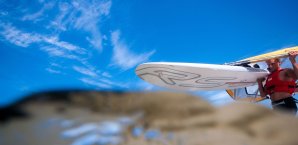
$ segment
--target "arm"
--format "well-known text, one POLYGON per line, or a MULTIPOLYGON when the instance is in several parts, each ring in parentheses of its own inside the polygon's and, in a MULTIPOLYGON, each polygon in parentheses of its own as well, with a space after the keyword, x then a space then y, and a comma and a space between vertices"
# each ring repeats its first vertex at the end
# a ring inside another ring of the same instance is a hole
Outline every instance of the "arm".
POLYGON ((257 78, 258 87, 260 94, 261 97, 264 98, 265 98, 267 94, 265 92, 263 85, 263 83, 262 82, 266 79, 264 78, 259 78, 258 80, 257 78))
POLYGON ((291 51, 293 52, 289 52, 289 59, 292 64, 293 68, 296 78, 298 78, 298 64, 296 63, 296 59, 295 59, 298 53, 298 51, 291 51))

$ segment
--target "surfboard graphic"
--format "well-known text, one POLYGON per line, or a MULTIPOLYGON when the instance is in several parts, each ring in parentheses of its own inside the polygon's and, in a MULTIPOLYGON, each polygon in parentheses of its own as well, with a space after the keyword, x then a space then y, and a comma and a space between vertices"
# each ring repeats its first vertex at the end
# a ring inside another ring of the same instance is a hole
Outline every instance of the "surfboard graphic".
POLYGON ((239 66, 219 65, 213 64, 191 63, 181 63, 159 62, 152 62, 150 63, 145 63, 138 66, 136 70, 136 74, 142 79, 150 83, 163 87, 173 89, 192 91, 205 90, 209 90, 230 89, 239 88, 254 85, 258 77, 264 77, 269 73, 265 70, 256 68, 251 68, 239 66))

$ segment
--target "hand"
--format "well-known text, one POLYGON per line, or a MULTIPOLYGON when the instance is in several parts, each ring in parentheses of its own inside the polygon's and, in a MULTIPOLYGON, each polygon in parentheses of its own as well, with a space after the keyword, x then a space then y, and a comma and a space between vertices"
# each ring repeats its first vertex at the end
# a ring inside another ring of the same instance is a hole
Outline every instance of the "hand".
POLYGON ((265 79, 264 77, 262 78, 258 78, 257 81, 259 83, 261 83, 266 80, 265 79))
POLYGON ((288 53, 289 59, 290 60, 292 64, 296 63, 296 59, 295 59, 298 54, 298 51, 291 51, 288 53))

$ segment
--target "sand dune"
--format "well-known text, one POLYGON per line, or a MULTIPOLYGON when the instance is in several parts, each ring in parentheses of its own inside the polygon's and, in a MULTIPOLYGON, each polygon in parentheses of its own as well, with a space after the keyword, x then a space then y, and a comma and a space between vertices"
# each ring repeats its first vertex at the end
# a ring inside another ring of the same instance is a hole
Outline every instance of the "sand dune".
MULTIPOLYGON (((255 104, 243 103, 234 103, 218 108, 214 107, 208 103, 196 97, 185 94, 161 92, 149 93, 117 92, 72 91, 64 91, 60 92, 52 92, 36 94, 14 106, 20 109, 28 115, 25 118, 1 117, 6 119, 0 125, 0 144, 10 145, 21 144, 107 144, 125 144, 130 145, 163 144, 186 145, 251 145, 298 145, 298 140, 296 136, 298 132, 298 119, 292 116, 278 112, 274 112, 267 108, 255 104), (102 133, 109 131, 111 134, 111 128, 114 134, 108 136, 102 133), (64 136, 67 131, 77 136, 64 136), (131 133, 139 128, 139 136, 131 133), (99 142, 105 140, 107 142, 99 142)), ((13 112, 6 111, 4 114, 8 115, 13 112)))

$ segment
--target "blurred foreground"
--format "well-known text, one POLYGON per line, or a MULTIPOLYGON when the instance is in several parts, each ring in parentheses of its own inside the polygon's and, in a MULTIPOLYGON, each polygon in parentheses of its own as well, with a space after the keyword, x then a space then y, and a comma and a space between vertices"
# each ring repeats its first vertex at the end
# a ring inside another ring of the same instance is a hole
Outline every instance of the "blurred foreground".
POLYGON ((258 105, 245 103, 235 103, 218 108, 216 108, 196 97, 184 94, 178 94, 162 92, 150 93, 99 92, 85 91, 61 91, 36 94, 23 101, 8 108, 1 109, 0 128, 0 145, 91 145, 95 144, 104 145, 109 144, 118 145, 231 145, 298 145, 298 119, 289 115, 275 112, 258 105))

